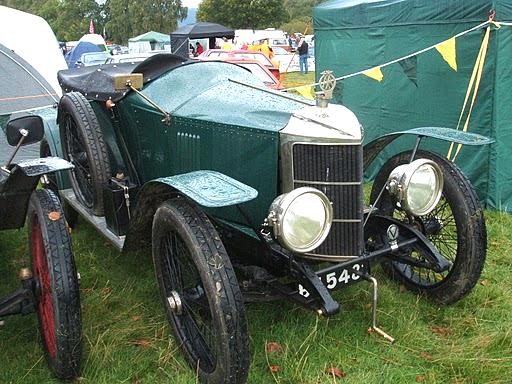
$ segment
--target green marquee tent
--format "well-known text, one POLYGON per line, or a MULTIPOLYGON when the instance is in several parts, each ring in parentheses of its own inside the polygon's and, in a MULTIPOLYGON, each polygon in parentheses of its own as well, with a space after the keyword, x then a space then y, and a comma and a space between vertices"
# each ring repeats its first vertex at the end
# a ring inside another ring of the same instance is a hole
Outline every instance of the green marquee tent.
MULTIPOLYGON (((490 10, 496 10, 495 20, 505 22, 512 20, 512 0, 330 0, 314 9, 315 48, 317 76, 325 69, 332 70, 337 77, 375 67, 443 42, 488 20, 490 10)), ((457 71, 453 69, 435 48, 406 60, 380 68, 383 76, 381 82, 362 74, 339 82, 335 94, 335 101, 352 109, 358 116, 365 129, 365 142, 385 133, 423 126, 441 126, 455 128, 461 112, 469 82, 486 28, 479 28, 455 39, 457 71)), ((512 26, 502 26, 498 29, 492 26, 485 64, 468 131, 495 138, 496 143, 485 147, 463 147, 456 161, 473 182, 487 207, 512 211, 512 26)), ((448 153, 449 144, 428 139, 425 145, 444 155, 448 153)), ((411 139, 403 139, 385 152, 388 157, 402 149, 411 147, 411 139)), ((375 168, 368 171, 368 176, 373 176, 375 168)))

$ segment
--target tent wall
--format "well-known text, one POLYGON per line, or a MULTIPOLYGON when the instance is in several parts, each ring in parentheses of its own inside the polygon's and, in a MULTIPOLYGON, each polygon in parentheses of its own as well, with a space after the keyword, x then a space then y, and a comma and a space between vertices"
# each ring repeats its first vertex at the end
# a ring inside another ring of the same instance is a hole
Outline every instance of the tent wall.
MULTIPOLYGON (((367 1, 346 0, 330 2, 315 9, 316 56, 317 78, 324 69, 332 70, 336 77, 373 67, 441 42, 486 20, 493 2, 476 0, 469 5, 467 1, 371 0, 367 1)), ((416 79, 410 80, 399 63, 382 68, 384 79, 380 82, 362 75, 345 80, 335 89, 335 102, 344 104, 356 113, 364 127, 366 142, 386 133, 421 126, 433 126, 456 127, 469 81, 483 36, 483 30, 477 30, 456 40, 458 70, 454 72, 435 49, 419 55, 411 63, 416 67, 416 79)), ((492 31, 484 73, 472 115, 469 131, 496 138, 498 143, 484 147, 463 147, 456 162, 472 180, 482 200, 490 207, 512 209, 512 170, 505 168, 507 159, 512 157, 512 152, 503 140, 510 139, 510 108, 506 107, 510 99, 508 82, 512 82, 509 65, 512 53, 510 30, 492 31)), ((369 177, 374 176, 376 170, 389 156, 411 147, 413 138, 404 138, 386 150, 367 173, 369 177)), ((425 140, 426 147, 446 156, 449 145, 439 141, 425 140)))
POLYGON ((171 34, 171 52, 175 54, 183 57, 188 58, 189 54, 189 41, 188 37, 184 36, 175 36, 171 34))

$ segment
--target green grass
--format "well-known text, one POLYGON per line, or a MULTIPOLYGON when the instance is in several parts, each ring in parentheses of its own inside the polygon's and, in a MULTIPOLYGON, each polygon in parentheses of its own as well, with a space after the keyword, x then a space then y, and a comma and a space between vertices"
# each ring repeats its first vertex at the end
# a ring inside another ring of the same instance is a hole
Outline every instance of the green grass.
MULTIPOLYGON (((341 313, 327 320, 286 302, 261 303, 247 306, 252 348, 252 360, 249 383, 311 384, 316 383, 413 383, 417 381, 428 383, 510 383, 512 371, 512 287, 510 283, 512 272, 512 216, 487 211, 488 236, 488 257, 481 281, 469 296, 454 306, 438 308, 427 300, 408 292, 402 292, 397 284, 386 279, 379 268, 375 271, 380 284, 379 318, 381 326, 398 340, 392 346, 377 335, 368 335, 366 330, 370 323, 370 287, 366 282, 353 286, 334 295, 343 304, 341 313), (326 367, 336 366, 347 374, 344 379, 335 379, 325 373, 326 367), (283 346, 283 352, 266 353, 266 342, 277 342, 283 346), (268 365, 279 365, 279 372, 272 374, 268 365)), ((149 253, 120 254, 95 233, 92 227, 82 223, 72 234, 77 265, 81 275, 81 286, 85 356, 81 383, 196 383, 195 377, 184 361, 170 333, 161 306, 149 253)), ((50 383, 54 381, 46 367, 38 340, 36 316, 7 318, 4 326, 0 328, 0 349, 2 353, 0 383, 50 383)), ((28 251, 25 230, 1 233, 0 293, 4 294, 17 287, 16 272, 23 265, 28 251)))
MULTIPOLYGON (((401 289, 398 284, 388 280, 378 267, 374 273, 380 284, 379 320, 382 327, 398 340, 392 346, 377 335, 369 335, 366 331, 371 322, 370 301, 370 286, 364 282, 334 294, 343 307, 339 315, 326 319, 286 302, 276 302, 247 305, 252 351, 252 359, 249 384, 392 383, 438 383, 443 384, 512 383, 512 357, 512 216, 495 212, 487 212, 488 246, 487 262, 480 281, 470 295, 453 306, 440 308, 423 298, 401 289), (343 378, 334 378, 325 373, 326 367, 338 367, 347 375, 343 378), (280 352, 266 353, 265 344, 277 341, 284 349, 280 352), (271 373, 269 366, 279 366, 279 372, 271 373)), ((84 341, 84 365, 79 383, 171 383, 175 384, 196 383, 195 376, 186 364, 172 337, 162 310, 149 252, 120 254, 87 225, 81 224, 72 234, 76 261, 81 277, 81 293, 84 341)), ((35 315, 7 318, 5 326, 0 326, 0 383, 55 383, 46 366, 40 345, 35 315)), ((17 270, 26 264, 28 251, 25 230, 0 232, 0 296, 18 287, 17 270)), ((314 82, 314 75, 286 74, 285 87, 314 82)))

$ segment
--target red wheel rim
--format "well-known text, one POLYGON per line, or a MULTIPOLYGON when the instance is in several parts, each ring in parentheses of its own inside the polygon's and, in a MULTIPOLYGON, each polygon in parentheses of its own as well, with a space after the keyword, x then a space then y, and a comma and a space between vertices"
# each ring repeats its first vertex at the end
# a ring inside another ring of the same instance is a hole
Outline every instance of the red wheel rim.
POLYGON ((54 359, 56 355, 56 345, 55 324, 53 304, 51 282, 47 258, 42 235, 41 228, 38 221, 37 215, 34 214, 32 219, 31 232, 31 236, 30 240, 32 253, 33 271, 34 276, 39 283, 38 314, 45 345, 49 354, 54 359))

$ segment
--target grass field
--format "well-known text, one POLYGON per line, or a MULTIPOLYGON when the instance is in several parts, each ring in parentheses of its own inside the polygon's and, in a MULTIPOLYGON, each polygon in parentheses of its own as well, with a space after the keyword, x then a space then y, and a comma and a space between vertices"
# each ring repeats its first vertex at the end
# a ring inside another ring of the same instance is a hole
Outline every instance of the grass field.
MULTIPOLYGON (((362 283, 335 294, 343 308, 337 316, 327 319, 283 301, 247 305, 252 351, 252 361, 249 379, 250 384, 385 383, 512 383, 512 216, 495 212, 486 212, 488 235, 488 253, 486 265, 480 281, 470 295, 453 306, 440 308, 402 288, 385 277, 380 268, 376 268, 375 274, 380 283, 379 317, 381 326, 398 340, 392 346, 377 335, 370 335, 366 332, 371 320, 369 284, 362 283), (325 373, 332 367, 337 368, 335 376, 325 373), (268 343, 279 343, 277 347, 268 348, 268 343)), ((81 277, 81 290, 84 342, 84 366, 79 383, 171 383, 175 384, 196 383, 195 376, 185 363, 170 333, 162 309, 152 266, 151 256, 148 252, 120 254, 83 221, 72 234, 76 260, 81 277)), ((46 367, 38 338, 36 315, 30 316, 7 318, 4 326, 0 326, 0 383, 55 383, 46 367)), ((25 230, 1 232, 0 237, 0 296, 17 287, 17 270, 26 264, 28 251, 25 230)), ((312 74, 305 81, 313 80, 312 74)))

